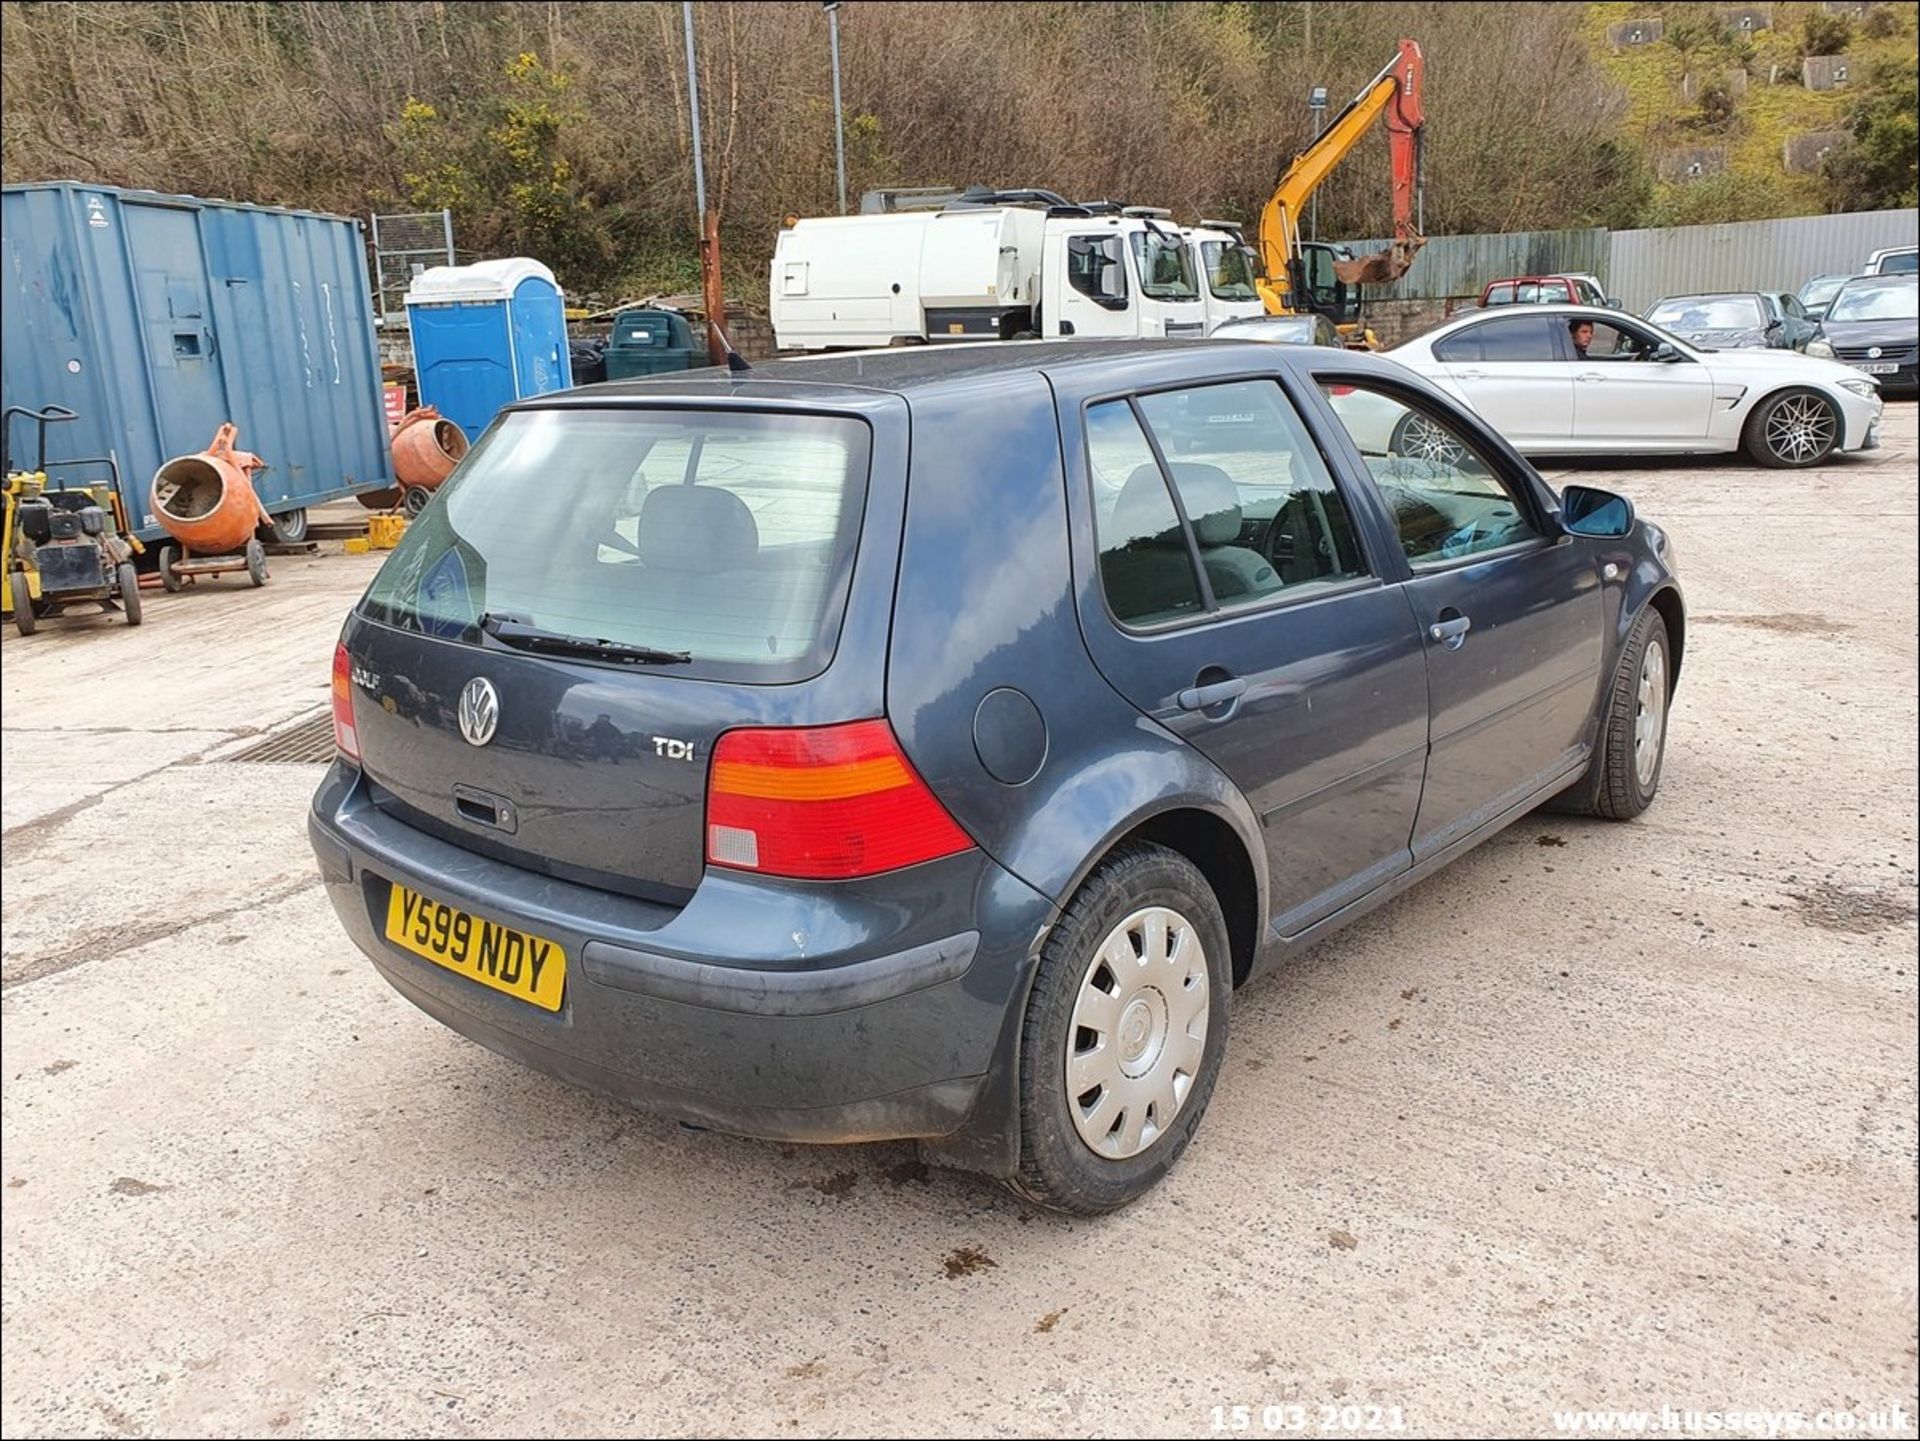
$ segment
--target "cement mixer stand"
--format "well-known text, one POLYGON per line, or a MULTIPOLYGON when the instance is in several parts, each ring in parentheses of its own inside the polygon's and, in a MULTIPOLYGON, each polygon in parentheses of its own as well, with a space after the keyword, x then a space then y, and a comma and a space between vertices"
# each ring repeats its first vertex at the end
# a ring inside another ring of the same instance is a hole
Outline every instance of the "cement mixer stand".
POLYGON ((254 587, 264 586, 268 576, 265 548, 256 531, 271 522, 254 489, 252 474, 266 465, 258 456, 234 449, 238 428, 226 422, 205 452, 170 459, 156 472, 151 489, 151 509, 174 540, 158 549, 158 569, 164 589, 173 594, 200 577, 245 571, 254 587))

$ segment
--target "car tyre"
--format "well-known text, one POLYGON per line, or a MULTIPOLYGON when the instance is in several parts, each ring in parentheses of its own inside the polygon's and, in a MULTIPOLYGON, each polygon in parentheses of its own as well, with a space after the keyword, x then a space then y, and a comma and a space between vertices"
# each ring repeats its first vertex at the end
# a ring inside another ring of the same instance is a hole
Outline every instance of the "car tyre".
POLYGON ((1225 1052, 1232 978, 1228 936, 1219 903, 1203 874, 1187 858, 1161 846, 1130 841, 1105 858, 1076 892, 1045 941, 1023 1019, 1019 1081, 1021 1156, 1011 1189, 1039 1205, 1068 1214, 1097 1215, 1123 1207, 1153 1187, 1180 1158, 1205 1113, 1225 1052))
POLYGON ((1837 407, 1830 399, 1811 389, 1792 389, 1764 398, 1750 414, 1743 431, 1743 448, 1752 462, 1767 468, 1803 468, 1821 463, 1837 449, 1841 438, 1841 421, 1837 407))
POLYGON ((1572 808, 1607 819, 1630 820, 1644 812, 1657 794, 1663 768, 1668 716, 1673 687, 1672 650, 1668 630, 1661 614, 1649 604, 1633 626, 1605 699, 1601 730, 1591 767, 1577 794, 1582 800, 1572 808))

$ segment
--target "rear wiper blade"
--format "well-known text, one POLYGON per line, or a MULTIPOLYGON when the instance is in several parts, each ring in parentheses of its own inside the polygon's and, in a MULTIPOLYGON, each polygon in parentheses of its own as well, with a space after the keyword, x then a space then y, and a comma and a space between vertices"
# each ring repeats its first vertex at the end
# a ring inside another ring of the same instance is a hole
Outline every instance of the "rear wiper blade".
POLYGON ((690 652, 669 650, 545 630, 506 616, 488 612, 481 615, 478 623, 485 633, 504 644, 533 652, 579 656, 636 664, 687 664, 693 659, 690 652))

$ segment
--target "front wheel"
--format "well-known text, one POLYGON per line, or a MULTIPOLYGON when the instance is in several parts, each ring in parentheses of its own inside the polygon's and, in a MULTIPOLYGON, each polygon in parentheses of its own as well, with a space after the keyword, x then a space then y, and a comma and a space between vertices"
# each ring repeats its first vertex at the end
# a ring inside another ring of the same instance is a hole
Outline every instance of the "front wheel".
POLYGON ((15 570, 8 573, 15 624, 21 636, 32 636, 37 628, 37 619, 27 577, 24 571, 15 570))
POLYGON ((1123 1207, 1154 1186, 1181 1156, 1205 1112, 1225 1051, 1232 977, 1229 943, 1218 900, 1200 871, 1183 856, 1157 845, 1130 842, 1105 859, 1078 891, 1046 941, 1025 1013, 1020 1064, 1021 1160, 1012 1188, 1037 1204, 1070 1214, 1093 1215, 1123 1207))
POLYGON ((1756 406, 1746 423, 1742 445, 1754 463, 1771 468, 1803 468, 1823 462, 1840 444, 1840 419, 1834 403, 1813 390, 1793 390, 1769 397, 1756 406))
POLYGON ((1389 453, 1395 456, 1429 461, 1448 466, 1457 466, 1465 456, 1465 447, 1449 431, 1418 412, 1409 410, 1396 426, 1389 441, 1389 453))
POLYGON ((1601 729, 1589 773, 1582 787, 1586 798, 1577 808, 1607 819, 1626 820, 1639 816, 1653 801, 1661 780, 1673 682, 1671 641, 1663 617, 1649 604, 1634 624, 1606 697, 1601 729))
POLYGON ((252 585, 257 588, 264 586, 268 577, 267 561, 264 547, 257 538, 249 538, 244 551, 246 570, 252 585))
POLYGON ((122 562, 116 568, 116 582, 119 602, 127 624, 132 627, 142 623, 142 609, 137 572, 132 562, 122 562))

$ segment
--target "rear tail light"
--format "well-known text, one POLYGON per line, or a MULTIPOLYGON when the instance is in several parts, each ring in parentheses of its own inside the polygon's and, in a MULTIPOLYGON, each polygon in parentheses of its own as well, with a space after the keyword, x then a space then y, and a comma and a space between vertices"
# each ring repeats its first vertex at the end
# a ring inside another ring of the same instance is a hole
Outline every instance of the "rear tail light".
POLYGON ((970 849, 972 842, 913 769, 884 718, 818 728, 733 730, 722 735, 715 746, 707 802, 707 860, 712 865, 792 878, 839 879, 879 874, 970 849))
POLYGON ((1329 395, 1337 397, 1347 396, 1354 393, 1355 387, 1351 385, 1329 384, 1326 389, 1329 395))
POLYGON ((336 747, 343 756, 355 761, 360 760, 360 751, 354 719, 351 690, 351 663, 347 647, 342 643, 337 644, 333 659, 331 679, 331 701, 336 747))

